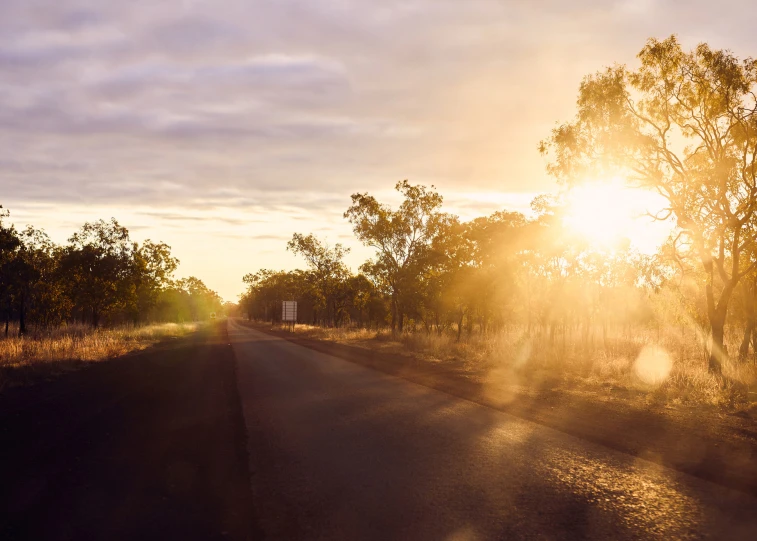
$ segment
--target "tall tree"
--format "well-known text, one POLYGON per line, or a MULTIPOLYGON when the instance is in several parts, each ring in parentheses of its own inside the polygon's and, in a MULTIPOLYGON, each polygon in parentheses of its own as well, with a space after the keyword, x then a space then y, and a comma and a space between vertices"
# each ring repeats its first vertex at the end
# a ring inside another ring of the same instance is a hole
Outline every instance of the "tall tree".
POLYGON ((344 317, 345 311, 350 299, 347 290, 347 280, 350 274, 343 260, 350 250, 337 243, 333 248, 322 242, 312 234, 306 235, 295 233, 287 245, 287 249, 295 254, 302 256, 307 262, 311 272, 318 297, 318 308, 325 309, 329 323, 334 325, 339 326, 344 317))
POLYGON ((18 234, 13 225, 8 226, 4 225, 3 219, 9 217, 9 212, 0 205, 0 308, 3 308, 5 315, 5 335, 8 335, 10 316, 11 318, 13 285, 15 285, 15 272, 13 268, 16 253, 21 244, 18 234))
POLYGON ((19 327, 18 334, 22 337, 27 331, 27 309, 33 297, 42 295, 47 284, 43 284, 43 278, 49 280, 52 276, 50 261, 52 254, 52 243, 45 233, 30 226, 19 235, 20 242, 19 247, 9 265, 12 282, 12 295, 18 316, 19 327))
POLYGON ((151 308, 156 305, 160 292, 170 284, 172 276, 179 264, 179 260, 171 255, 171 247, 164 243, 160 242, 155 243, 148 239, 133 250, 131 265, 131 278, 134 287, 133 298, 131 305, 132 315, 135 320, 146 317, 151 308))
POLYGON ((62 266, 69 282, 69 290, 74 297, 76 302, 90 312, 92 326, 98 327, 102 315, 115 308, 124 305, 129 290, 124 289, 130 275, 130 263, 133 255, 134 247, 129 238, 128 230, 122 226, 114 218, 107 222, 103 220, 84 224, 80 230, 69 239, 70 244, 66 249, 62 259, 62 266))
POLYGON ((433 186, 429 189, 421 185, 412 185, 406 180, 396 184, 395 189, 405 197, 398 210, 393 210, 387 205, 379 203, 374 197, 366 193, 352 194, 352 204, 343 215, 353 224, 353 232, 363 244, 377 250, 376 257, 362 267, 363 272, 372 275, 377 282, 383 285, 390 295, 392 310, 391 325, 392 331, 403 330, 404 316, 412 299, 410 295, 421 273, 431 245, 441 226, 450 217, 440 212, 443 199, 433 186))
POLYGON ((24 247, 22 256, 35 271, 29 277, 34 279, 26 283, 30 319, 38 325, 43 325, 47 326, 61 323, 69 315, 71 304, 65 290, 59 265, 62 249, 52 241, 45 232, 30 225, 20 235, 24 247))
POLYGON ((729 302, 738 283, 754 267, 742 265, 742 254, 756 242, 757 181, 757 62, 750 58, 741 61, 729 51, 714 50, 704 43, 689 52, 684 51, 675 36, 662 41, 651 39, 638 55, 641 65, 636 71, 617 65, 585 78, 580 87, 575 120, 559 126, 540 146, 541 151, 553 157, 547 169, 560 179, 569 182, 619 175, 640 186, 653 189, 665 198, 667 206, 659 218, 674 217, 682 233, 678 247, 683 254, 696 257, 707 275, 705 292, 712 343, 709 358, 709 371, 720 374, 724 350, 724 331, 729 302))

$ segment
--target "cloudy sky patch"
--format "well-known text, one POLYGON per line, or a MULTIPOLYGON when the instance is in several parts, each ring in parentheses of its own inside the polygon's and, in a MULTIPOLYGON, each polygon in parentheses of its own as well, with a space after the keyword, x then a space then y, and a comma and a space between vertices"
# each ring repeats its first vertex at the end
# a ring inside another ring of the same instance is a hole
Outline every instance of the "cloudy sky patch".
POLYGON ((576 90, 583 76, 613 62, 631 63, 647 38, 677 33, 687 47, 703 40, 745 56, 757 54, 757 41, 753 29, 757 8, 748 0, 678 2, 671 0, 618 1, 396 0, 212 0, 166 1, 3 0, 0 5, 0 201, 20 227, 30 222, 47 228, 61 242, 86 219, 115 217, 133 229, 135 238, 165 239, 182 261, 181 275, 197 274, 229 300, 242 290, 241 275, 262 267, 292 267, 298 263, 283 247, 291 233, 314 231, 353 247, 350 262, 355 269, 368 254, 353 241, 342 217, 352 192, 368 190, 392 201, 392 186, 400 179, 436 185, 446 197, 448 209, 467 218, 505 208, 525 211, 533 194, 556 189, 535 149, 554 124, 573 115, 576 90))

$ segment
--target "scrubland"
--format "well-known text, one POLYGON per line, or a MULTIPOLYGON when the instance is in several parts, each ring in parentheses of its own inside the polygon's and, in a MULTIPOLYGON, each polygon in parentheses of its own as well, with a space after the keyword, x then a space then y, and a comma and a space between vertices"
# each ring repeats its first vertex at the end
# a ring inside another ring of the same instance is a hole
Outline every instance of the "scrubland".
POLYGON ((142 350, 163 340, 184 336, 198 329, 199 323, 161 323, 141 326, 126 325, 113 328, 94 328, 84 325, 66 325, 48 330, 36 329, 22 338, 15 337, 15 333, 9 333, 12 337, 0 339, 0 390, 12 386, 27 384, 42 378, 50 377, 76 369, 88 363, 98 362, 119 357, 131 352, 142 350))

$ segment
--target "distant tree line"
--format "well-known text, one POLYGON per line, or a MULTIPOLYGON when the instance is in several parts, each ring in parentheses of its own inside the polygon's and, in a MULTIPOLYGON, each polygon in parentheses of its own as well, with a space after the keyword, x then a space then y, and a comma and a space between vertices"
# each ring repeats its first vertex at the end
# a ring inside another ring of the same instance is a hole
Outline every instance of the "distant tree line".
MULTIPOLYGON (((352 204, 346 212, 358 238, 375 249, 375 256, 361 265, 357 274, 351 273, 343 260, 349 249, 338 244, 331 247, 313 235, 294 234, 286 248, 305 259, 305 270, 283 271, 263 270, 244 276, 247 289, 238 306, 249 319, 280 321, 282 300, 298 300, 300 323, 339 327, 348 325, 399 332, 452 333, 458 341, 475 333, 492 334, 505 329, 521 328, 524 334, 556 342, 568 338, 593 346, 606 340, 608 332, 632 334, 642 329, 653 333, 690 332, 689 340, 700 340, 705 353, 708 322, 706 302, 707 275, 679 253, 672 238, 655 254, 641 254, 624 240, 610 250, 596 247, 565 224, 563 202, 556 196, 539 196, 532 202, 533 216, 503 211, 466 221, 441 211, 442 198, 432 187, 414 186, 405 181, 396 186, 405 199, 396 211, 367 194, 353 194, 352 204)), ((757 272, 751 271, 729 309, 729 322, 745 331, 739 355, 744 360, 749 354, 755 334, 757 272)))
POLYGON ((409 329, 440 334, 453 330, 458 337, 475 332, 490 333, 509 325, 524 324, 528 332, 544 332, 552 336, 568 328, 584 327, 588 337, 597 322, 611 323, 616 320, 649 322, 652 314, 637 302, 648 290, 635 286, 641 276, 635 271, 648 261, 626 247, 610 260, 592 252, 589 244, 564 228, 558 202, 545 196, 533 201, 537 216, 530 219, 521 213, 502 211, 466 222, 440 210, 444 198, 431 187, 415 186, 403 181, 395 186, 405 199, 396 211, 367 194, 355 194, 345 216, 352 224, 357 238, 376 250, 376 256, 362 264, 357 275, 350 273, 343 260, 348 250, 338 244, 332 248, 312 235, 294 234, 287 249, 305 258, 307 270, 283 271, 263 270, 243 277, 248 287, 239 304, 250 318, 279 320, 282 300, 299 300, 301 322, 338 327, 349 323, 374 328, 387 327, 396 333, 409 329))
POLYGON ((290 272, 263 271, 245 276, 248 289, 240 304, 250 317, 277 319, 282 299, 297 299, 307 307, 300 320, 329 325, 388 326, 394 332, 420 329, 428 333, 454 332, 458 338, 475 332, 487 333, 513 325, 555 342, 568 336, 587 342, 604 339, 609 331, 633 332, 641 327, 667 333, 693 331, 690 339, 700 340, 710 371, 720 375, 722 362, 730 356, 747 359, 757 343, 757 61, 701 44, 690 52, 684 51, 674 36, 662 41, 651 39, 639 54, 640 67, 635 70, 617 65, 585 78, 580 87, 575 120, 557 126, 539 148, 549 160, 548 171, 567 187, 592 179, 623 177, 631 185, 658 193, 667 204, 655 218, 670 220, 674 233, 657 254, 644 255, 622 246, 600 251, 566 228, 561 199, 542 196, 532 201, 533 216, 504 211, 466 222, 441 211, 442 197, 432 188, 398 183, 404 201, 394 210, 366 193, 355 193, 344 217, 350 221, 357 239, 376 252, 353 276, 342 262, 347 250, 338 244, 332 249, 311 235, 294 235, 287 248, 305 258, 307 269, 290 272), (728 352, 726 333, 740 334, 737 351, 728 352))
POLYGON ((44 231, 30 226, 21 231, 7 224, 8 212, 4 210, 0 212, 0 312, 4 326, 4 336, 8 335, 11 322, 17 323, 19 336, 25 334, 31 325, 50 327, 69 322, 84 322, 96 327, 105 324, 163 321, 194 321, 208 318, 210 313, 222 311, 221 298, 196 277, 176 280, 172 276, 179 262, 165 243, 147 240, 140 244, 130 239, 128 230, 115 220, 86 223, 62 245, 54 244, 44 231))

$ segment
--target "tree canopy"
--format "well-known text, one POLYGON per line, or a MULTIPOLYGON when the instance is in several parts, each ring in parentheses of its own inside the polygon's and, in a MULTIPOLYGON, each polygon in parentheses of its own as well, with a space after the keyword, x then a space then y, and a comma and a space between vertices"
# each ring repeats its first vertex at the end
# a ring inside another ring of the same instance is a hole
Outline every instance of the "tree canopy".
POLYGON ((741 279, 754 271, 757 260, 752 256, 757 234, 755 215, 757 211, 757 62, 750 58, 741 60, 727 50, 715 50, 703 43, 691 51, 684 51, 674 35, 663 41, 650 39, 638 56, 641 65, 635 70, 615 65, 585 78, 579 89, 576 118, 554 129, 552 135, 541 144, 541 151, 550 156, 549 171, 562 181, 575 184, 589 178, 619 176, 640 187, 654 190, 666 199, 667 205, 657 217, 674 219, 679 231, 671 246, 678 258, 697 258, 706 276, 706 301, 712 345, 709 363, 712 372, 718 372, 725 353, 723 335, 730 300, 741 279))
POLYGON ((29 323, 45 327, 73 321, 86 321, 94 326, 120 322, 173 321, 199 320, 223 309, 220 297, 195 277, 176 280, 173 275, 179 263, 166 243, 147 240, 140 244, 130 239, 128 230, 114 219, 86 223, 62 246, 57 245, 41 230, 30 226, 20 232, 12 225, 5 225, 9 215, 7 211, 0 213, 0 310, 5 322, 5 334, 8 335, 10 322, 16 320, 20 336, 27 332, 29 323))

